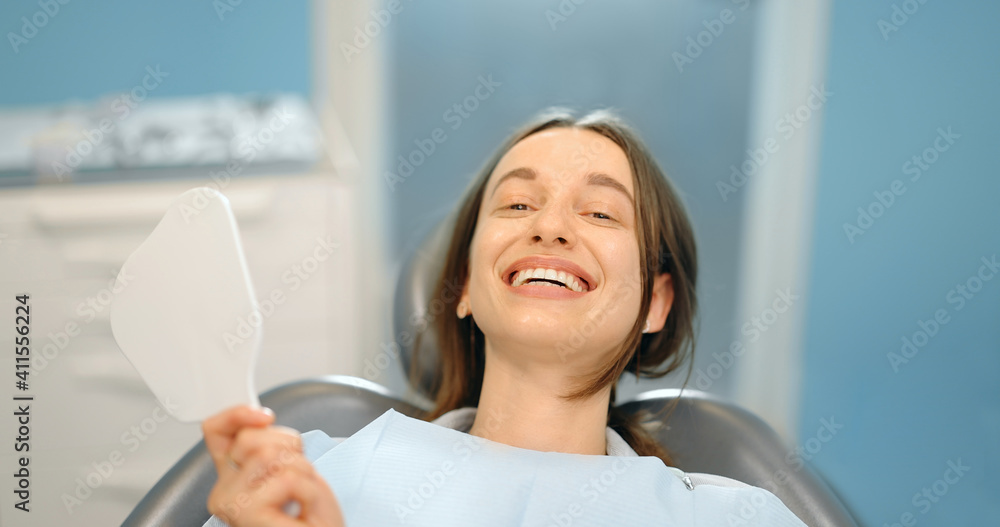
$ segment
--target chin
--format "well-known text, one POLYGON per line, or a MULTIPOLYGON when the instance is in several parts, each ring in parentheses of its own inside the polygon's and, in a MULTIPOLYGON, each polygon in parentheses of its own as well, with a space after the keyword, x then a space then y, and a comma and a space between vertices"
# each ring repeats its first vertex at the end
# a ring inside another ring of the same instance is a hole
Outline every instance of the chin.
POLYGON ((505 332, 513 341, 521 343, 528 347, 540 349, 567 349, 580 350, 592 344, 588 338, 584 337, 580 330, 564 323, 555 324, 548 322, 532 324, 526 322, 518 323, 512 323, 505 332))

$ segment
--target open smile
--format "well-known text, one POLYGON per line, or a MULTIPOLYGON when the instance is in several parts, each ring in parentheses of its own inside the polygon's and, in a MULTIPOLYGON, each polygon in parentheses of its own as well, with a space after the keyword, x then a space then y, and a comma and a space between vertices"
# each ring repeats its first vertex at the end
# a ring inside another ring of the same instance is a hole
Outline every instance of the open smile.
POLYGON ((535 256, 519 260, 505 270, 501 278, 514 293, 531 297, 555 299, 568 299, 579 298, 595 288, 595 281, 592 276, 575 263, 559 258, 535 256))

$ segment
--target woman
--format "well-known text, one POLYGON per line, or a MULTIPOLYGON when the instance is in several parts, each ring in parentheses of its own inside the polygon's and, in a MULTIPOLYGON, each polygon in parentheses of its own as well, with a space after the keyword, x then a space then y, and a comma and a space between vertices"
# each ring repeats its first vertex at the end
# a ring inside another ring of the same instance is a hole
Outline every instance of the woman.
MULTIPOLYGON (((693 350, 695 308, 696 252, 692 229, 676 192, 638 137, 608 111, 598 111, 577 119, 567 112, 554 109, 514 134, 503 144, 474 181, 458 212, 445 264, 434 298, 452 299, 445 313, 457 313, 434 320, 441 351, 432 420, 487 440, 525 449, 591 455, 657 456, 669 465, 669 456, 646 431, 614 408, 614 385, 625 370, 656 378, 682 366, 693 350), (448 283, 462 284, 461 296, 445 294, 448 283)), ((295 432, 271 426, 273 415, 240 407, 220 413, 202 424, 206 442, 220 477, 209 499, 209 510, 234 525, 343 525, 333 493, 302 454, 301 440, 295 432), (291 500, 300 504, 297 518, 287 515, 282 507, 291 500), (278 484, 260 485, 265 477, 278 484)), ((715 476, 701 480, 732 487, 743 484, 715 476)))

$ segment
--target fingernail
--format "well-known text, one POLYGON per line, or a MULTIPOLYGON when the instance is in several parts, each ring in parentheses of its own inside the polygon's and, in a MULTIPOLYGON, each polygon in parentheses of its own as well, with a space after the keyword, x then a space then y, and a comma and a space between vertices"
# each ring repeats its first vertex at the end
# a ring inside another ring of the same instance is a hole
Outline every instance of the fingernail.
POLYGON ((261 406, 260 411, 272 417, 276 416, 275 415, 274 411, 267 407, 262 407, 261 406))

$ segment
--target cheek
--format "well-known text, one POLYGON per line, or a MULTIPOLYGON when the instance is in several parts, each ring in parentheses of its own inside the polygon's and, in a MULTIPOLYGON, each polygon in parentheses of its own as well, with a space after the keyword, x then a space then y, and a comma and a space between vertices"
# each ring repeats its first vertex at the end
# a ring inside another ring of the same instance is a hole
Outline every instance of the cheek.
POLYGON ((495 267, 504 249, 511 245, 512 241, 518 236, 518 232, 511 225, 504 228, 488 220, 484 223, 480 223, 470 246, 470 253, 475 259, 474 263, 470 261, 470 265, 474 265, 471 270, 474 275, 482 273, 489 274, 496 271, 495 267))
POLYGON ((498 248, 504 243, 519 235, 525 227, 522 222, 516 221, 498 221, 494 219, 485 219, 478 224, 476 235, 485 249, 498 248))
POLYGON ((608 250, 604 255, 605 269, 608 274, 605 278, 609 285, 610 302, 619 305, 621 314, 625 318, 637 316, 642 298, 642 288, 638 247, 633 243, 625 242, 607 245, 608 250))
POLYGON ((638 246, 634 239, 622 237, 618 239, 607 240, 601 247, 602 259, 605 263, 607 272, 614 275, 616 279, 635 287, 640 281, 640 262, 638 246))
POLYGON ((479 224, 482 229, 478 228, 470 244, 469 269, 470 293, 473 303, 481 304, 489 300, 485 297, 493 294, 490 288, 497 272, 495 268, 499 257, 499 253, 503 245, 503 236, 495 229, 489 229, 489 225, 479 224))

